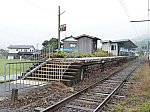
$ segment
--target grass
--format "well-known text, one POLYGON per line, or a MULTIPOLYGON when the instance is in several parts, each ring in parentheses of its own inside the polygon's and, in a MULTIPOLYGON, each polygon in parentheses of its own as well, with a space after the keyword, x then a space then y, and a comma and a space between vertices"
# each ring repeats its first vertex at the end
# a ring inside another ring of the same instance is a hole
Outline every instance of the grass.
MULTIPOLYGON (((7 70, 6 74, 13 74, 20 73, 22 67, 20 67, 20 64, 11 64, 6 66, 6 72, 7 70), (7 69, 11 68, 10 69, 10 70, 7 69)), ((24 60, 17 60, 13 59, 15 60, 11 60, 3 59, 5 60, 0 59, 0 76, 4 76, 5 74, 5 70, 4 70, 5 68, 5 64, 8 63, 22 62, 24 62, 24 60)))
POLYGON ((132 83, 128 89, 125 94, 126 94, 127 98, 123 100, 119 100, 117 105, 109 111, 112 112, 150 112, 150 68, 148 64, 148 63, 144 65, 134 73, 132 78, 131 81, 132 83))
MULTIPOLYGON (((16 81, 12 79, 11 79, 10 80, 6 80, 6 82, 7 82, 16 81)), ((1 81, 0 79, 0 84, 5 83, 5 81, 1 81)))

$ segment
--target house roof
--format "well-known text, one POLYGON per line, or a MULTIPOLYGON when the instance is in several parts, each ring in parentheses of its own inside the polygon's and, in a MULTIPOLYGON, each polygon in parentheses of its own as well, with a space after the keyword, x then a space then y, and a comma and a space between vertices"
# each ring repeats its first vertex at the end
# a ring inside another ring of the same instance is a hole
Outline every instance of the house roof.
POLYGON ((13 49, 28 49, 32 47, 34 48, 34 46, 32 45, 11 45, 8 47, 6 48, 13 49))
POLYGON ((81 35, 80 35, 74 38, 76 38, 77 39, 85 37, 98 40, 102 40, 101 39, 96 37, 84 34, 83 34, 81 35))
POLYGON ((127 48, 137 48, 137 47, 131 40, 127 39, 123 39, 121 40, 114 40, 112 41, 108 40, 104 40, 101 42, 102 44, 109 43, 109 42, 112 43, 119 43, 122 47, 127 48))
POLYGON ((60 41, 64 41, 62 42, 66 41, 78 41, 75 39, 76 38, 71 35, 70 37, 66 37, 60 41))

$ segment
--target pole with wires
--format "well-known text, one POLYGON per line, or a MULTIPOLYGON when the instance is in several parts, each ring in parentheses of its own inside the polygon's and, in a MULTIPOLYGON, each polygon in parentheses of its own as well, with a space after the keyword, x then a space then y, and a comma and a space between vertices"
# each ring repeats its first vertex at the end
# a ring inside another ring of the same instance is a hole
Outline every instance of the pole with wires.
POLYGON ((60 49, 60 6, 58 6, 58 52, 60 49))
MULTIPOLYGON (((148 23, 148 61, 150 67, 150 57, 149 44, 149 20, 148 23)), ((148 21, 149 19, 149 10, 150 12, 149 5, 149 0, 148 1, 148 21)))
MULTIPOLYGON (((150 53, 149 48, 149 20, 148 23, 148 55, 150 53)), ((149 10, 150 12, 149 5, 149 0, 148 1, 148 21, 149 19, 149 10)), ((149 58, 150 58, 150 57, 149 56, 149 58)))

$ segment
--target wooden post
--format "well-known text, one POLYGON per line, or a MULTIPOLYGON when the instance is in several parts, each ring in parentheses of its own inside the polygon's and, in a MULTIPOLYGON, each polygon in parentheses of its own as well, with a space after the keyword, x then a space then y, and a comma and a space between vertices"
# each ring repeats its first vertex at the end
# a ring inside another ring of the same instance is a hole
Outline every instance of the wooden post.
POLYGON ((12 89, 11 100, 14 104, 18 99, 18 89, 12 89))

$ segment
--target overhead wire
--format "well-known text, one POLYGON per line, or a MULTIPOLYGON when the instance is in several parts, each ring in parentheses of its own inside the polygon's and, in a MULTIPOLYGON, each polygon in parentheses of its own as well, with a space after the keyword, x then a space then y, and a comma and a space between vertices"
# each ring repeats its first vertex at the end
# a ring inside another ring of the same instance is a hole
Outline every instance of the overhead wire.
POLYGON ((27 3, 33 6, 42 10, 54 13, 56 13, 56 11, 53 11, 39 6, 28 0, 25 0, 27 3))
POLYGON ((144 19, 144 18, 148 17, 148 14, 146 14, 146 15, 140 18, 140 19, 144 19))
MULTIPOLYGON (((123 8, 125 13, 129 20, 130 22, 132 19, 132 17, 126 5, 123 0, 119 0, 120 3, 122 7, 123 8)), ((139 35, 136 27, 134 23, 134 25, 132 24, 133 29, 134 29, 137 36, 138 38, 139 36, 139 35)))
POLYGON ((127 9, 126 5, 125 4, 122 0, 119 0, 120 3, 126 14, 129 20, 131 20, 131 17, 128 10, 127 9))

